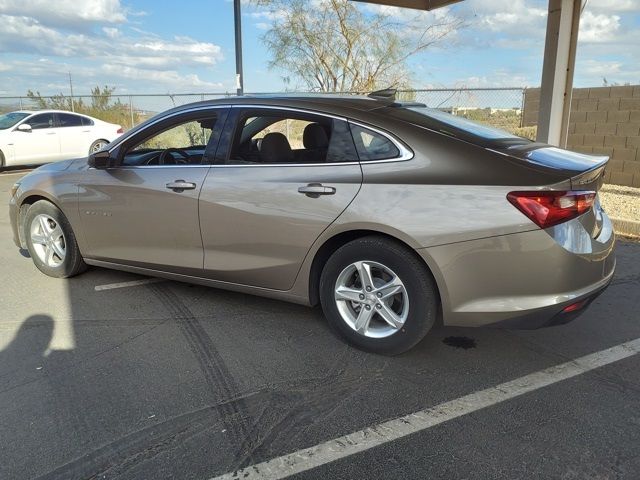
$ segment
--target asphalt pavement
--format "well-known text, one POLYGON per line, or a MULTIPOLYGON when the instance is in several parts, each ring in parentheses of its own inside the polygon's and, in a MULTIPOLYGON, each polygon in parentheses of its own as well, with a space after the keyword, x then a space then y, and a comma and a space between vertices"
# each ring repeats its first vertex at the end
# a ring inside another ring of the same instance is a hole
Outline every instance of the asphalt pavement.
MULTIPOLYGON (((532 331, 437 328, 411 352, 394 358, 366 354, 346 345, 329 330, 320 310, 178 282, 138 282, 146 277, 96 268, 68 281, 45 277, 12 243, 7 208, 0 209, 0 313, 0 479, 208 479, 234 471, 238 478, 248 477, 254 465, 469 395, 574 359, 640 338, 640 243, 618 242, 618 268, 612 285, 583 316, 567 325, 532 331)), ((640 357, 632 352, 628 357, 371 448, 301 472, 291 478, 336 479, 482 479, 491 478, 636 479, 640 470, 640 357)), ((7 198, 9 188, 21 173, 0 174, 0 198, 7 198)))

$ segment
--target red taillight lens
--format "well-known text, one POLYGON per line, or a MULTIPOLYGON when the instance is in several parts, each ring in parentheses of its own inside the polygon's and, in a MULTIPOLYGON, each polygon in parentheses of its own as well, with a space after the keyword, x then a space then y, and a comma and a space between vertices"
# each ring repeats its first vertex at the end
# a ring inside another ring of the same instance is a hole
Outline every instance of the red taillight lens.
POLYGON ((547 228, 567 221, 573 219, 589 210, 592 206, 595 199, 596 193, 592 191, 524 191, 522 192, 511 192, 507 195, 507 199, 517 208, 535 223, 542 228, 547 228))
POLYGON ((119 134, 123 134, 124 132, 123 128, 121 126, 117 131, 116 133, 119 134))

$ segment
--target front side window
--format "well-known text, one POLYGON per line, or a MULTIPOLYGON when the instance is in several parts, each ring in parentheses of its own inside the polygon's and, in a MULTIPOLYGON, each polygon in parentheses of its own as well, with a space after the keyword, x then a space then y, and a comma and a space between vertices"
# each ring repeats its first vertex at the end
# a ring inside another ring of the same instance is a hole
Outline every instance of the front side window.
POLYGON ((386 136, 372 130, 357 125, 351 124, 351 131, 361 161, 370 161, 396 158, 400 156, 400 152, 397 146, 386 136))
POLYGON ((76 115, 63 113, 58 113, 58 122, 60 127, 78 127, 82 126, 82 118, 76 115))
POLYGON ((346 122, 338 119, 300 112, 291 112, 263 109, 249 112, 240 117, 228 163, 237 165, 248 164, 318 164, 357 161, 357 155, 346 122))
POLYGON ((128 149, 124 155, 123 165, 132 166, 157 165, 195 165, 202 164, 206 148, 211 138, 218 118, 214 113, 207 116, 175 124, 143 139, 128 149))
POLYGON ((32 130, 52 128, 54 127, 54 117, 53 113, 47 113, 43 114, 39 114, 32 117, 25 122, 31 126, 32 130))

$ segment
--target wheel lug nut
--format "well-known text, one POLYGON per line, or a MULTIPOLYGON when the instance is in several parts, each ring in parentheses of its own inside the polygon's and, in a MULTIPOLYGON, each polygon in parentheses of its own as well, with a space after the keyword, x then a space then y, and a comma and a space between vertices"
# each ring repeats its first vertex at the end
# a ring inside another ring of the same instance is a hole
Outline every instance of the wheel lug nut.
POLYGON ((378 292, 377 295, 378 298, 381 298, 382 297, 382 293, 380 292, 378 292))
POLYGON ((364 294, 360 294, 359 297, 362 301, 363 300, 365 299, 365 295, 364 294))
POLYGON ((371 292, 372 288, 369 286, 367 286, 366 289, 367 292, 371 292))
POLYGON ((377 309, 381 309, 382 307, 382 305, 378 303, 376 306, 377 309))
POLYGON ((368 310, 372 309, 371 308, 371 306, 367 304, 366 306, 365 304, 365 309, 368 310))

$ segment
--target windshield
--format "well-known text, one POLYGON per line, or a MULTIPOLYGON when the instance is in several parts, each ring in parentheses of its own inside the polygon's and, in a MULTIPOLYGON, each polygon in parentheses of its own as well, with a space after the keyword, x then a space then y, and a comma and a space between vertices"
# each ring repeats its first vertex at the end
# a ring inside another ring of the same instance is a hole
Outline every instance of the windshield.
POLYGON ((25 118, 30 115, 28 113, 13 112, 1 115, 0 116, 0 129, 7 129, 12 127, 25 118))

